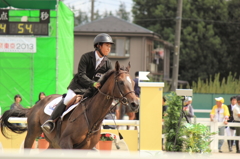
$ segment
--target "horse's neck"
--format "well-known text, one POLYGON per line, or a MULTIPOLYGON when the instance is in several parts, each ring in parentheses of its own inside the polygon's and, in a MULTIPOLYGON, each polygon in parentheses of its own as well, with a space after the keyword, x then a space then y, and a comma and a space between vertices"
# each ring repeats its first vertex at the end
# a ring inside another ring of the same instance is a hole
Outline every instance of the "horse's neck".
POLYGON ((113 92, 112 90, 114 86, 112 85, 111 84, 111 80, 107 80, 103 86, 102 87, 100 91, 104 93, 103 94, 99 92, 90 100, 89 105, 92 108, 88 108, 90 109, 90 113, 97 117, 95 118, 104 119, 107 113, 108 113, 113 101, 113 92), (106 95, 106 94, 112 97, 108 98, 106 95), (111 88, 112 86, 112 89, 108 89, 111 88))

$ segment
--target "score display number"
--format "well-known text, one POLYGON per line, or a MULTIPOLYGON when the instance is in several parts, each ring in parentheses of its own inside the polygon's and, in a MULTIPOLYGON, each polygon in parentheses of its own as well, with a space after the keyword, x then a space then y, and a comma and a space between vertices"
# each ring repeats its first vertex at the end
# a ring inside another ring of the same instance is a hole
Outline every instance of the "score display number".
POLYGON ((7 24, 5 23, 0 23, 0 34, 5 34, 7 30, 6 27, 7 29, 7 24))
POLYGON ((24 22, 10 22, 6 23, 0 23, 0 35, 48 35, 48 23, 24 22))

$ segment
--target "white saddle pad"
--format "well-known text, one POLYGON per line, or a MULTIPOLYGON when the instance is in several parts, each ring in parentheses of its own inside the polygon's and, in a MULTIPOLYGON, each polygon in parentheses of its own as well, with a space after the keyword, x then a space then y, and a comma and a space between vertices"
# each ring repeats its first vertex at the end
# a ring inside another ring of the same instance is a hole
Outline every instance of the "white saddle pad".
MULTIPOLYGON (((46 106, 44 110, 44 113, 50 116, 51 116, 52 113, 58 103, 62 100, 62 96, 59 97, 54 99, 48 104, 46 106)), ((76 104, 71 106, 65 111, 64 112, 61 117, 61 119, 73 109, 79 104, 79 102, 76 104)))

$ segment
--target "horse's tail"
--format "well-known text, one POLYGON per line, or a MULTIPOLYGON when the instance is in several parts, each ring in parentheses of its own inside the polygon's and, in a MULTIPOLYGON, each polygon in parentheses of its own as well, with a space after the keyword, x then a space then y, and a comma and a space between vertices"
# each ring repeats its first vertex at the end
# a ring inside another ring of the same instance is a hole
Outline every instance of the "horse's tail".
POLYGON ((27 127, 24 127, 11 123, 8 121, 10 117, 27 117, 27 113, 33 108, 26 109, 28 108, 18 107, 14 107, 14 109, 8 110, 4 112, 4 113, 0 119, 0 123, 1 131, 4 137, 5 136, 6 138, 10 138, 8 134, 7 133, 6 128, 10 129, 11 131, 15 133, 20 134, 24 133, 27 129, 27 127))

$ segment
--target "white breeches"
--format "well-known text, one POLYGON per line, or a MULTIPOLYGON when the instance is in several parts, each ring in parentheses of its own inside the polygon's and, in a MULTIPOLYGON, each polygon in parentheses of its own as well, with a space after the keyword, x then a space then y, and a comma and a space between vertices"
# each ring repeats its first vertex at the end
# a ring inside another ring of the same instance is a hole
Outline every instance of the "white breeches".
POLYGON ((75 96, 76 96, 75 92, 70 89, 68 89, 66 97, 64 99, 64 104, 67 105, 70 100, 75 96))

